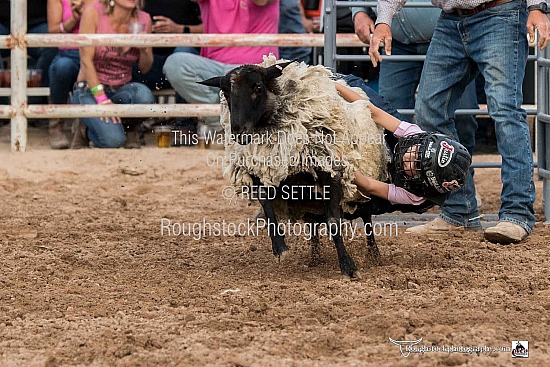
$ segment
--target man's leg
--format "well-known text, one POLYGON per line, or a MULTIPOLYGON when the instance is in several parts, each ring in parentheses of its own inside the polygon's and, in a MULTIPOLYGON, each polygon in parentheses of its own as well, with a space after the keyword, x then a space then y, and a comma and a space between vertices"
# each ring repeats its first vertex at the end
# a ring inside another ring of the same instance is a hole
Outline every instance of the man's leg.
MULTIPOLYGON (((472 69, 470 63, 464 43, 464 31, 458 27, 461 18, 445 14, 438 20, 427 55, 422 75, 415 109, 417 121, 420 127, 427 131, 436 131, 450 136, 460 141, 455 124, 455 111, 459 106, 459 102, 465 88, 475 77, 478 69, 472 69)), ((432 223, 410 232, 424 233, 446 231, 456 226, 463 226, 470 229, 477 230, 481 228, 475 195, 475 189, 472 175, 468 173, 464 187, 452 193, 441 208, 440 220, 434 221, 436 225, 433 229, 432 223)), ((462 145, 473 147, 474 142, 463 140, 462 145)))
POLYGON ((518 242, 530 234, 535 222, 534 211, 535 189, 533 179, 533 164, 529 132, 525 111, 521 108, 522 100, 522 84, 525 72, 528 46, 526 36, 526 28, 527 12, 525 2, 513 1, 493 8, 491 12, 487 11, 480 13, 479 19, 471 19, 466 25, 470 28, 471 46, 471 53, 486 81, 485 88, 489 113, 495 124, 498 150, 502 157, 501 179, 503 184, 501 195, 501 207, 499 213, 500 224, 486 230, 485 235, 488 240, 503 243, 518 242))
MULTIPOLYGON (((414 109, 415 103, 415 96, 424 63, 420 61, 406 61, 402 62, 396 61, 386 61, 380 64, 379 94, 394 107, 398 109, 414 109)), ((405 45, 394 40, 392 44, 392 55, 422 55, 426 54, 429 43, 405 45)), ((410 116, 406 121, 411 121, 410 116)))
POLYGON ((217 76, 225 75, 230 70, 239 65, 233 65, 225 64, 196 55, 188 53, 183 53, 179 52, 169 56, 165 62, 163 70, 170 83, 179 95, 183 97, 188 103, 209 103, 211 104, 219 102, 219 89, 202 85, 197 83, 198 82, 217 76))
MULTIPOLYGON (((196 82, 223 75, 239 65, 226 64, 196 55, 188 53, 178 52, 169 56, 164 65, 163 71, 172 86, 180 96, 184 98, 188 103, 199 103, 212 104, 219 103, 219 89, 202 85, 196 82)), ((219 117, 208 117, 203 119, 206 124, 213 130, 222 130, 219 121, 219 117)))

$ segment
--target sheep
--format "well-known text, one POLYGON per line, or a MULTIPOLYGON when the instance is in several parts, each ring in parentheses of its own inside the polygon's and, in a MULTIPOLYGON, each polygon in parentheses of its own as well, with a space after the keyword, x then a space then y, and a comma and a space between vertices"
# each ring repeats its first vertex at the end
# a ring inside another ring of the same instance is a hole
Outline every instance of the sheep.
MULTIPOLYGON (((381 201, 362 195, 352 181, 357 170, 371 177, 382 180, 386 178, 388 157, 383 137, 384 131, 372 121, 368 100, 349 103, 339 96, 331 79, 332 73, 322 66, 309 66, 303 63, 289 62, 278 63, 270 54, 261 65, 243 65, 232 70, 225 75, 209 79, 199 83, 221 89, 221 109, 220 121, 225 130, 225 161, 223 173, 238 189, 247 186, 315 185, 329 188, 329 198, 324 201, 305 196, 299 201, 288 200, 284 202, 272 198, 258 197, 268 221, 277 228, 277 219, 286 218, 311 222, 325 222, 337 229, 332 235, 337 251, 341 273, 352 278, 359 278, 357 267, 345 248, 339 226, 343 218, 351 219, 361 217, 366 224, 372 224, 372 214, 379 214, 381 201), (276 164, 267 164, 273 156, 279 158, 276 164), (365 141, 360 138, 367 138, 375 143, 365 141)), ((274 256, 280 256, 288 250, 284 236, 276 231, 270 231, 274 256)), ((378 262, 380 255, 372 234, 368 238, 368 258, 373 262, 378 262)), ((318 238, 314 237, 312 244, 312 256, 316 257, 318 238)), ((358 88, 354 88, 359 94, 366 95, 358 88)), ((391 210, 386 205, 384 210, 391 210)))

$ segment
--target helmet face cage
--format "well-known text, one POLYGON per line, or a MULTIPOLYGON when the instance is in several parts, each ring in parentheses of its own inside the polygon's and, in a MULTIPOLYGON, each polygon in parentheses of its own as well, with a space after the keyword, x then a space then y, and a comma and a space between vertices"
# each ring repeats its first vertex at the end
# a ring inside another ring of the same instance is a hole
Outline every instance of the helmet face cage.
POLYGON ((395 167, 404 188, 425 197, 429 192, 442 194, 456 190, 464 185, 466 177, 471 161, 471 157, 467 150, 458 142, 444 135, 436 133, 422 133, 403 138, 400 138, 394 149, 395 167))
POLYGON ((421 133, 399 139, 394 148, 394 160, 397 173, 402 184, 405 189, 418 188, 424 184, 424 179, 422 159, 428 135, 427 133, 421 133))

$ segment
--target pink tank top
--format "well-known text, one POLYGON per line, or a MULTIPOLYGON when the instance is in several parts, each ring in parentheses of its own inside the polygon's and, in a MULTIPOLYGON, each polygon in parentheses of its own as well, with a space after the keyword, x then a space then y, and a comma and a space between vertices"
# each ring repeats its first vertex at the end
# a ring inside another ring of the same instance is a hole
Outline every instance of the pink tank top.
MULTIPOLYGON (((61 0, 62 2, 62 22, 64 22, 72 18, 72 14, 70 0, 61 0)), ((76 34, 78 34, 79 30, 79 23, 78 21, 72 30, 71 33, 76 34)), ((78 47, 59 47, 60 50, 63 50, 78 49, 78 47)))
MULTIPOLYGON (((119 47, 111 46, 99 46, 95 48, 94 60, 94 64, 99 82, 105 85, 120 86, 126 84, 132 80, 132 64, 138 61, 139 57, 139 49, 133 48, 122 54, 119 47)), ((109 16, 105 12, 107 6, 98 1, 92 5, 98 11, 98 23, 96 31, 97 34, 116 34, 110 23, 109 16)), ((145 29, 149 29, 150 17, 148 13, 142 11, 138 11, 138 21, 147 25, 145 29)))
MULTIPOLYGON (((275 34, 278 33, 279 14, 279 1, 276 1, 269 5, 263 6, 257 6, 250 0, 198 0, 199 5, 204 26, 204 33, 209 34, 213 34, 218 33, 223 34, 246 33, 250 34, 259 33, 275 34)), ((278 58, 278 47, 270 46, 262 47, 210 47, 201 49, 201 56, 209 58, 223 63, 232 64, 259 63, 262 62, 262 56, 272 53, 278 58)))

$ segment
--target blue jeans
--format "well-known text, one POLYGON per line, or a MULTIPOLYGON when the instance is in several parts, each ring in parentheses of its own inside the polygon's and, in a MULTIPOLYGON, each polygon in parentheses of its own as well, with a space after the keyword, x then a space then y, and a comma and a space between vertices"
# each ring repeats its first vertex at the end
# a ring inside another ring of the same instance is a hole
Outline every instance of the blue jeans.
MULTIPOLYGON (((525 2, 515 0, 508 3, 491 8, 469 17, 464 17, 443 13, 439 19, 429 48, 421 79, 416 105, 416 113, 418 124, 427 131, 438 131, 457 138, 454 112, 458 106, 462 92, 476 77, 481 72, 486 81, 485 88, 489 113, 495 124, 498 149, 502 157, 501 179, 503 184, 499 217, 500 221, 509 221, 520 225, 530 233, 535 221, 533 205, 535 198, 535 191, 533 179, 533 162, 525 111, 521 108, 522 100, 522 83, 524 78, 528 47, 526 36, 527 11, 525 2)), ((468 175, 465 187, 453 192, 442 207, 441 217, 451 224, 475 227, 479 214, 475 198, 475 190, 472 176, 468 175)), ((460 140, 467 148, 471 143, 460 140)))
MULTIPOLYGON (((398 109, 413 109, 415 106, 415 96, 420 80, 424 63, 423 61, 386 61, 380 65, 379 91, 380 95, 394 107, 398 109)), ((475 139, 475 131, 477 128, 477 122, 473 116, 460 115, 455 117, 457 124, 459 138, 465 140, 466 144, 462 143, 469 151, 471 155, 475 144, 475 140, 470 141, 472 143, 471 150, 467 145, 469 140, 475 139), (463 132, 466 136, 462 136, 463 132)), ((426 55, 428 49, 429 43, 422 43, 404 44, 394 40, 392 43, 392 55, 426 55)), ((460 100, 459 109, 478 109, 475 82, 471 82, 465 89, 460 100)))
POLYGON ((78 48, 73 50, 60 50, 50 65, 49 71, 50 99, 53 104, 66 104, 68 100, 68 96, 73 87, 78 75, 80 67, 80 60, 78 48))
POLYGON ((163 71, 175 91, 189 103, 199 103, 212 104, 219 103, 219 88, 209 87, 196 83, 217 76, 222 76, 239 65, 221 63, 201 56, 188 53, 179 52, 171 54, 164 63, 163 71))
MULTIPOLYGON (((97 148, 118 148, 122 146, 126 139, 124 124, 114 124, 116 123, 102 121, 97 117, 79 119, 85 124, 88 129, 87 133, 88 137, 94 144, 97 148)), ((114 104, 152 104, 155 100, 153 95, 149 88, 143 84, 132 82, 121 87, 115 91, 111 91, 108 87, 105 92, 114 104)), ((72 104, 96 104, 94 97, 89 88, 79 88, 75 85, 73 91, 72 104)))
MULTIPOLYGON (((379 93, 390 103, 397 109, 413 109, 415 104, 415 95, 420 79, 424 62, 420 61, 388 61, 380 63, 379 82, 379 93)), ((404 44, 394 40, 392 42, 392 55, 425 55, 428 49, 429 43, 404 44)))
MULTIPOLYGON (((215 104, 220 102, 219 88, 209 87, 196 83, 213 77, 225 75, 226 73, 240 65, 222 63, 197 55, 189 53, 179 52, 170 55, 164 63, 163 71, 166 77, 176 92, 188 103, 207 104, 215 104)), ((219 117, 206 117, 202 120, 212 128, 216 129, 220 129, 219 117)))

